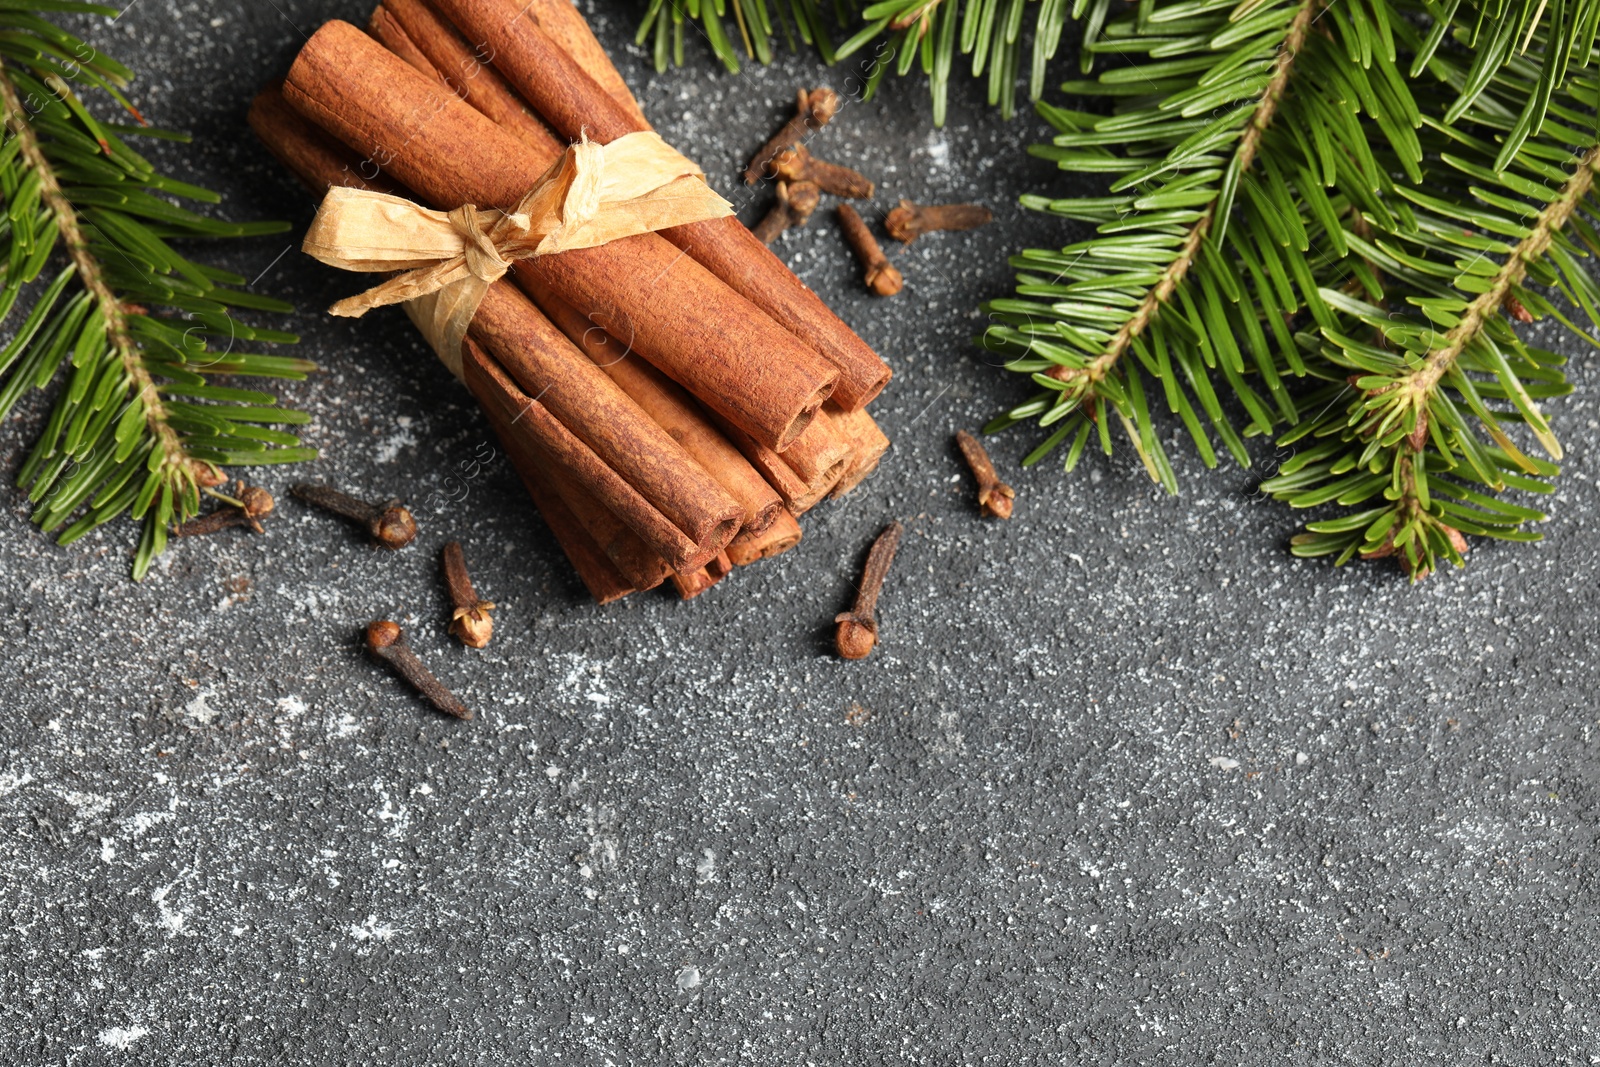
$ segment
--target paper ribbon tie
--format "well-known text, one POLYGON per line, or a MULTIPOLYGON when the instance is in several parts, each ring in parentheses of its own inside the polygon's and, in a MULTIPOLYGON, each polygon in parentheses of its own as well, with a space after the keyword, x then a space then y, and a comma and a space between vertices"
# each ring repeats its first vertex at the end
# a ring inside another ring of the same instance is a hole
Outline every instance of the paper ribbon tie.
POLYGON ((303 243, 303 250, 326 264, 358 272, 404 272, 357 296, 340 301, 329 310, 336 316, 359 317, 374 308, 401 302, 453 374, 461 375, 461 344, 488 287, 507 273, 514 261, 601 245, 620 238, 733 214, 731 205, 706 185, 702 171, 652 132, 635 132, 603 145, 586 140, 569 146, 511 213, 466 205, 449 212, 435 211, 393 195, 344 187, 330 188, 303 243))

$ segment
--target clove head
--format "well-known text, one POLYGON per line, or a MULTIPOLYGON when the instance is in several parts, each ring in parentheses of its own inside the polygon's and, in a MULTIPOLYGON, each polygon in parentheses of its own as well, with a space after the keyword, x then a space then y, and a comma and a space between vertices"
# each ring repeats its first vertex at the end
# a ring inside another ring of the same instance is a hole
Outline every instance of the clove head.
POLYGON ((391 550, 398 550, 410 544, 416 538, 418 531, 414 517, 398 500, 388 502, 372 521, 369 528, 372 537, 381 547, 391 550))
POLYGON ((835 647, 840 657, 849 660, 865 659, 874 649, 878 639, 878 627, 875 619, 869 616, 862 616, 852 612, 844 612, 836 617, 835 647))
POLYGON ((368 627, 366 633, 366 642, 369 649, 376 653, 388 649, 402 641, 402 630, 396 622, 386 620, 372 622, 368 627))
POLYGON ((467 646, 476 649, 482 649, 490 643, 493 633, 493 620, 489 612, 495 605, 488 602, 479 602, 475 607, 458 607, 454 611, 448 631, 467 646))
POLYGON ((1012 487, 1004 483, 997 483, 986 492, 980 494, 979 504, 981 513, 985 516, 1004 520, 1012 517, 1014 505, 1015 491, 1012 487))
POLYGON ((886 297, 898 294, 903 289, 903 277, 900 271, 886 260, 869 265, 865 271, 864 280, 867 287, 875 296, 886 297))

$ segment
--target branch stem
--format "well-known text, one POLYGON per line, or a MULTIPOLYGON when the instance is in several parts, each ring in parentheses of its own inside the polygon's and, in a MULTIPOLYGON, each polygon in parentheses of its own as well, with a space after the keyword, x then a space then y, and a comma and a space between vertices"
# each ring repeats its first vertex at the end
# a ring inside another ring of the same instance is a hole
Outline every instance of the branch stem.
POLYGON ((142 404, 145 421, 169 470, 189 470, 189 459, 178 434, 170 424, 156 384, 129 329, 125 309, 105 279, 98 260, 92 255, 79 215, 64 192, 52 166, 40 144, 4 62, 0 58, 0 105, 4 110, 4 125, 19 141, 19 153, 28 167, 40 176, 40 201, 50 210, 80 280, 99 308, 109 340, 133 388, 133 398, 142 404))
MULTIPOLYGON (((1176 257, 1168 264, 1159 280, 1108 342, 1101 353, 1082 368, 1058 366, 1049 370, 1049 376, 1068 382, 1079 381, 1091 388, 1105 378, 1149 325, 1161 308, 1171 299, 1186 276, 1214 224, 1217 202, 1214 198, 1201 215, 1191 226, 1176 257)), ((1264 88, 1235 150, 1241 177, 1248 171, 1260 149, 1261 141, 1274 118, 1289 84, 1294 63, 1325 0, 1306 0, 1290 23, 1274 65, 1272 77, 1264 88)))

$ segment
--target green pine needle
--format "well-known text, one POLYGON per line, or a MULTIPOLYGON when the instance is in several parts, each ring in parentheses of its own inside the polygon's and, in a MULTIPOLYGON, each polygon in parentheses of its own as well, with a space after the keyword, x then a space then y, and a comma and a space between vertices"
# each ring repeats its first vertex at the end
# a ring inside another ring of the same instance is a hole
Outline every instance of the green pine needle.
POLYGON ((285 313, 289 305, 236 288, 245 280, 192 261, 172 245, 174 239, 233 237, 282 232, 287 224, 234 224, 186 210, 170 198, 215 204, 217 195, 161 174, 123 140, 133 134, 185 139, 165 132, 98 122, 77 94, 81 86, 101 90, 143 123, 121 91, 132 76, 128 69, 35 13, 117 15, 116 8, 57 0, 18 7, 0 3, 0 101, 7 134, 0 163, 0 321, 61 256, 65 257, 0 355, 0 418, 4 418, 27 390, 63 383, 43 432, 19 471, 18 483, 34 505, 33 520, 65 544, 124 514, 143 521, 144 530, 133 560, 133 576, 141 579, 166 543, 168 531, 200 510, 200 475, 216 476, 218 467, 299 461, 315 457, 295 436, 269 426, 303 424, 303 414, 278 408, 272 395, 211 384, 219 374, 301 379, 315 367, 305 361, 233 352, 240 342, 294 342, 293 335, 252 327, 232 317, 231 307, 285 313), (227 351, 211 352, 207 337, 223 338, 227 351))
POLYGON ((636 35, 636 44, 653 43, 653 59, 658 72, 684 62, 684 26, 702 38, 715 57, 729 72, 738 73, 742 60, 771 61, 775 36, 781 34, 791 50, 798 41, 815 48, 827 64, 855 58, 863 68, 862 97, 870 100, 890 69, 901 77, 916 69, 928 78, 936 126, 944 125, 949 80, 957 53, 971 57, 971 75, 986 78, 988 99, 1007 119, 1014 113, 1018 75, 1027 70, 1030 98, 1037 101, 1044 91, 1047 64, 1056 56, 1067 20, 1085 18, 1092 27, 1104 21, 1111 0, 880 0, 868 3, 846 0, 824 5, 815 0, 781 0, 769 10, 765 0, 650 0, 636 35))
POLYGON ((1020 252, 1016 296, 988 304, 992 325, 980 341, 1041 389, 990 426, 995 430, 1033 419, 1049 433, 1028 464, 1067 444, 1066 468, 1075 466, 1093 429, 1107 445, 1112 412, 1149 475, 1173 493, 1177 486, 1152 409, 1157 400, 1181 423, 1207 466, 1223 451, 1248 467, 1247 437, 1273 434, 1293 454, 1261 487, 1292 507, 1322 512, 1290 546, 1297 556, 1396 558, 1415 580, 1464 557, 1468 535, 1534 541, 1541 512, 1508 499, 1511 493, 1550 492, 1561 450, 1541 403, 1569 392, 1558 355, 1525 344, 1515 327, 1550 315, 1577 331, 1553 300, 1564 297, 1600 328, 1600 292, 1586 261, 1600 250, 1595 52, 1600 0, 1426 4, 1381 0, 1152 0, 1086 34, 1086 54, 1117 61, 1095 79, 1062 87, 1090 101, 1090 111, 1039 104, 1058 136, 1032 151, 1067 170, 1106 175, 1106 196, 1065 200, 1024 196, 1024 206, 1093 226, 1095 235, 1064 248, 1020 252))

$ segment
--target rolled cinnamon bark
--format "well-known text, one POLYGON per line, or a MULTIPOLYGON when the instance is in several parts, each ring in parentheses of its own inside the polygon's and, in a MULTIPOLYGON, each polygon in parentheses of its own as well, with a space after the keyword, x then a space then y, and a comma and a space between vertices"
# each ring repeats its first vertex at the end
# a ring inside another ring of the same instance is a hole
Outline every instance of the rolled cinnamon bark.
POLYGON ((727 557, 737 566, 747 566, 757 561, 784 553, 799 544, 802 538, 802 530, 794 516, 785 511, 767 530, 760 533, 742 533, 731 542, 726 550, 727 557))
POLYGON ((837 408, 829 409, 825 406, 831 425, 851 446, 851 459, 844 472, 831 491, 831 496, 838 497, 846 494, 862 482, 877 466, 892 444, 876 422, 866 410, 847 412, 837 408))
POLYGON ((248 124, 272 155, 319 199, 332 187, 345 186, 395 194, 396 187, 384 178, 375 166, 363 168, 359 159, 343 144, 309 122, 288 105, 283 95, 283 81, 278 79, 265 86, 252 101, 247 117, 248 124))
POLYGON ((713 423, 689 394, 548 290, 535 286, 534 299, 550 320, 658 424, 744 509, 740 532, 765 531, 783 508, 782 499, 713 423))
MULTIPOLYGON (((488 350, 526 393, 539 397, 542 405, 614 472, 624 479, 679 531, 700 547, 718 551, 741 527, 745 510, 663 429, 606 374, 570 342, 519 290, 502 282, 491 286, 472 323, 470 335, 488 350)), ((639 534, 654 543, 651 532, 641 529, 639 534)))
POLYGON ((831 474, 835 474, 834 481, 845 472, 852 459, 852 446, 838 431, 825 406, 804 433, 782 454, 784 461, 803 480, 810 484, 825 479, 831 474))
MULTIPOLYGON (((700 265, 657 235, 643 234, 591 248, 518 262, 517 275, 530 274, 616 336, 630 338, 636 350, 709 406, 767 446, 780 451, 804 430, 839 378, 833 367, 700 265)), ((291 106, 436 206, 451 209, 463 203, 511 209, 552 162, 348 23, 333 21, 320 28, 305 45, 289 73, 283 93, 291 106)))
POLYGON ((422 72, 438 78, 467 103, 537 151, 553 157, 567 146, 531 111, 498 71, 477 53, 452 25, 421 0, 387 0, 374 13, 373 35, 391 51, 422 72), (383 32, 378 31, 379 12, 384 12, 383 32))
POLYGON ((672 573, 670 567, 644 541, 558 463, 553 462, 524 435, 517 435, 508 431, 501 435, 509 452, 516 448, 543 472, 545 478, 592 540, 613 566, 635 590, 644 591, 661 585, 672 573))
POLYGON ((729 424, 724 423, 722 428, 727 437, 784 501, 785 506, 795 517, 803 514, 825 497, 844 473, 848 460, 843 460, 824 471, 816 480, 807 482, 785 460, 783 456, 764 446, 729 424))
MULTIPOLYGON (((562 46, 526 0, 431 0, 435 7, 483 51, 492 54, 495 66, 544 120, 559 133, 573 140, 584 134, 605 144, 629 132, 650 129, 649 124, 606 91, 594 76, 600 65, 621 81, 603 50, 585 66, 562 46)), ((857 410, 878 395, 891 378, 890 368, 758 239, 735 218, 726 217, 660 231, 664 237, 681 248, 793 334, 804 340, 840 370, 835 398, 846 410, 857 410)))
MULTIPOLYGON (((665 581, 671 569, 636 534, 558 466, 549 462, 525 429, 514 431, 501 410, 486 406, 485 413, 550 528, 596 600, 603 604, 633 591, 652 588, 665 581)), ((331 185, 349 185, 359 180, 350 150, 323 134, 282 101, 279 82, 268 85, 252 103, 248 122, 273 154, 319 196, 331 185)))
POLYGON ((682 601, 693 599, 716 584, 732 571, 734 565, 727 554, 723 553, 702 568, 687 574, 674 573, 670 578, 682 601))
POLYGON ((639 535, 676 571, 694 570, 713 558, 738 531, 740 510, 730 499, 723 518, 702 538, 693 538, 654 505, 650 499, 605 462, 540 401, 527 395, 500 364, 472 339, 463 345, 463 380, 483 408, 518 432, 526 432, 536 440, 552 463, 565 467, 572 477, 639 535))
POLYGON ((637 591, 635 586, 624 577, 588 533, 562 497, 553 487, 544 471, 526 454, 512 446, 513 438, 507 435, 502 442, 529 495, 583 583, 597 603, 604 605, 637 591))
POLYGON ((574 59, 582 69, 644 128, 648 128, 648 123, 637 100, 582 15, 570 0, 531 0, 526 10, 564 51, 574 59))
POLYGON ((373 10, 368 22, 367 32, 393 53, 418 69, 430 68, 426 72, 442 77, 442 72, 431 69, 431 65, 411 37, 397 21, 385 4, 381 4, 373 10))

